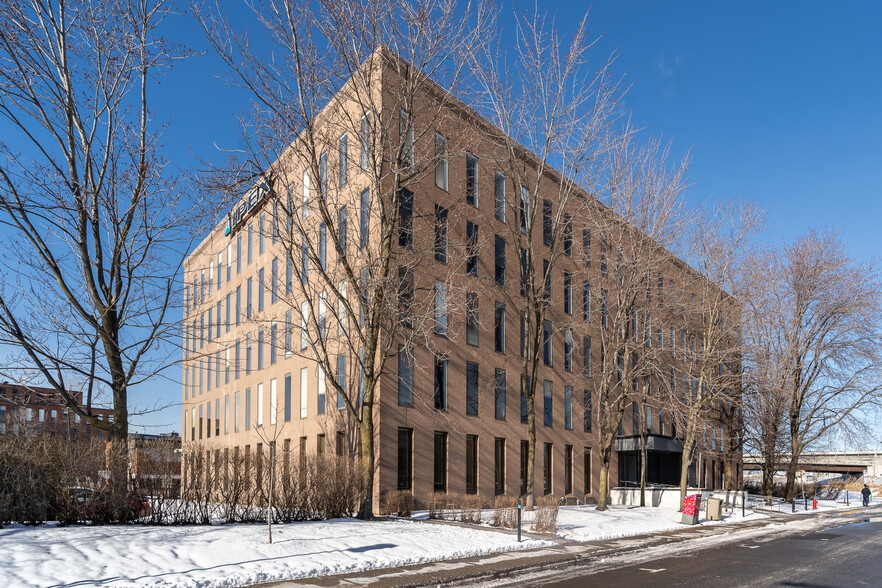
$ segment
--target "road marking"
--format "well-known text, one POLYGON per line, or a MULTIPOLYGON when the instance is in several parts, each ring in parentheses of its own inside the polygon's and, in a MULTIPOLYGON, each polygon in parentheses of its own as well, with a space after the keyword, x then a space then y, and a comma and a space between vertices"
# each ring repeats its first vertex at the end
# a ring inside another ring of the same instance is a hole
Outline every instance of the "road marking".
POLYGON ((638 568, 642 571, 646 571, 650 573, 657 573, 663 571, 665 571, 665 568, 654 569, 648 568, 638 568))
POLYGON ((752 549, 755 549, 761 547, 758 545, 741 545, 741 547, 752 549))

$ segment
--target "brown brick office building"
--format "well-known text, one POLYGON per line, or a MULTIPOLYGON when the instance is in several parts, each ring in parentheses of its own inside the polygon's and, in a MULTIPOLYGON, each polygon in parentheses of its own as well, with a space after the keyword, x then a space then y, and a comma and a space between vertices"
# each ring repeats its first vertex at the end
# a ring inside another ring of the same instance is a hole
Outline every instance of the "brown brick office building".
MULTIPOLYGON (((0 435, 43 434, 84 441, 94 440, 99 441, 110 441, 110 434, 88 424, 67 407, 54 389, 6 383, 1 383, 0 388, 0 435)), ((113 420, 113 410, 93 408, 92 413, 100 420, 113 420)), ((72 392, 75 398, 81 401, 82 393, 72 392)))
MULTIPOLYGON (((459 103, 434 119, 435 128, 415 134, 414 156, 442 159, 443 164, 412 180, 400 211, 411 229, 392 241, 402 259, 417 258, 404 273, 407 289, 435 296, 431 330, 410 340, 408 355, 394 332, 389 335, 390 356, 380 386, 376 410, 377 472, 374 495, 397 489, 412 489, 419 504, 428 491, 512 495, 524 490, 526 428, 520 395, 520 317, 505 303, 518 294, 518 255, 505 229, 518 212, 503 210, 519 200, 494 162, 504 159, 479 116, 459 103)), ((342 123, 330 107, 322 114, 329 132, 319 182, 295 156, 283 158, 288 192, 258 186, 243 198, 186 260, 182 436, 185 445, 245 452, 260 451, 270 427, 288 453, 356 454, 357 436, 341 402, 329 392, 328 377, 343 378, 356 391, 358 358, 339 353, 338 373, 325 375, 309 357, 309 308, 318 308, 331 336, 349 331, 336 325, 338 303, 323 290, 307 307, 290 281, 310 279, 307 257, 285 250, 286 210, 301 220, 316 216, 315 198, 334 198, 338 231, 348 233, 344 254, 354 265, 380 244, 373 217, 377 208, 359 163, 359 134, 365 127, 342 123)), ((595 417, 599 348, 583 336, 576 342, 565 324, 582 319, 588 330, 602 328, 608 289, 615 287, 606 270, 606 258, 617 245, 592 237, 587 223, 572 217, 571 251, 555 265, 548 316, 551 334, 543 350, 541 382, 537 382, 535 492, 591 498, 596 489, 599 469, 595 417), (585 260, 596 260, 585 270, 585 260)), ((650 481, 675 484, 683 445, 673 437, 670 419, 660 407, 634 407, 650 416, 650 481)), ((637 469, 636 419, 627 411, 611 472, 612 483, 634 483, 637 469)), ((703 442, 701 483, 709 488, 722 485, 722 429, 712 424, 713 437, 703 442)), ((677 358, 687 348, 688 314, 669 311, 653 329, 669 335, 672 369, 681 367, 677 358)), ((697 277, 687 266, 672 256, 662 281, 665 292, 685 298, 697 277)), ((411 113, 385 105, 381 116, 404 122, 412 115, 417 128, 421 110, 411 113)), ((397 81, 388 71, 372 90, 384 98, 397 81)), ((322 249, 328 225, 316 221, 315 228, 322 249)), ((344 98, 335 102, 351 115, 354 107, 344 98)))

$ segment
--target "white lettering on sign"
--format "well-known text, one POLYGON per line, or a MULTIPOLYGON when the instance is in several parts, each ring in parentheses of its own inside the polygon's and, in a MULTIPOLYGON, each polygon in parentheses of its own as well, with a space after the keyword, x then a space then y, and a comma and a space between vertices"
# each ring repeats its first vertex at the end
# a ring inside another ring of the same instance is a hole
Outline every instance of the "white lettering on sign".
POLYGON ((257 186, 236 205, 228 214, 228 219, 225 231, 225 235, 231 235, 234 230, 240 225, 247 214, 261 203, 269 193, 269 187, 264 181, 257 186))

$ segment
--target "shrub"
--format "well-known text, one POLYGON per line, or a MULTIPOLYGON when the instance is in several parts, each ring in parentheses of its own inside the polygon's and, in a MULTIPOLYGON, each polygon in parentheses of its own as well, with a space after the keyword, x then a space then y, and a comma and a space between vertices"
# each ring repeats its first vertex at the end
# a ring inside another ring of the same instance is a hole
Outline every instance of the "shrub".
POLYGON ((482 505, 482 501, 480 496, 476 494, 474 495, 466 495, 462 498, 462 502, 460 514, 460 521, 468 523, 481 523, 482 505))
POLYGON ((540 497, 537 501, 537 509, 534 516, 532 527, 533 531, 539 533, 555 533, 559 507, 559 500, 552 495, 540 497))
POLYGON ((453 493, 447 493, 444 505, 441 518, 445 520, 456 520, 457 516, 460 512, 460 506, 462 498, 459 494, 453 493))
POLYGON ((506 528, 515 528, 517 525, 517 504, 518 498, 515 496, 509 496, 504 495, 497 496, 495 500, 492 524, 494 526, 506 528))
POLYGON ((411 516, 413 504, 413 494, 408 490, 399 490, 385 493, 381 498, 381 513, 387 515, 395 515, 403 517, 407 517, 411 516))
POLYGON ((446 503, 447 497, 446 493, 431 492, 427 494, 426 502, 428 515, 428 519, 442 519, 444 513, 443 511, 446 503))

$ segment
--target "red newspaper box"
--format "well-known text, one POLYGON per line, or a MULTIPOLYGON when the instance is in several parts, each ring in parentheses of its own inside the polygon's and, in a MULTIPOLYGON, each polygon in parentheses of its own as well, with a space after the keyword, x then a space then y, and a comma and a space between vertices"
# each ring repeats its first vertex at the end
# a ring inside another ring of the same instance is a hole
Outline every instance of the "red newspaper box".
POLYGON ((685 497, 681 522, 684 524, 698 524, 699 520, 700 507, 701 503, 701 494, 695 494, 693 495, 689 495, 685 497))

